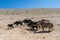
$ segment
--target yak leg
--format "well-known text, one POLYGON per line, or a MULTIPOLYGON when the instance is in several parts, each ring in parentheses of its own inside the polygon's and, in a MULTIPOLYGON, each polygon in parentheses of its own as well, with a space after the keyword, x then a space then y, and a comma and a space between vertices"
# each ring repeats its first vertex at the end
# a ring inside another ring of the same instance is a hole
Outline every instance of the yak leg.
POLYGON ((15 27, 11 26, 9 27, 7 28, 10 29, 14 28, 15 27))
POLYGON ((49 31, 53 31, 55 29, 53 28, 49 28, 48 32, 49 31))
POLYGON ((43 32, 44 31, 44 27, 42 27, 43 32))
POLYGON ((51 31, 51 29, 50 27, 48 31, 51 31))
POLYGON ((34 30, 34 27, 30 28, 33 30, 34 30))
POLYGON ((36 27, 36 30, 38 30, 38 27, 36 27))

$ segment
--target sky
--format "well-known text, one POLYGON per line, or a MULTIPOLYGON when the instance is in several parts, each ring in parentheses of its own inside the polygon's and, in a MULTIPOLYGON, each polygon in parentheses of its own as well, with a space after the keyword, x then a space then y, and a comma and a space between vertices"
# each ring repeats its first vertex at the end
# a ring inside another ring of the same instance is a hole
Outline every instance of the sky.
POLYGON ((0 0, 0 8, 60 8, 60 0, 0 0))

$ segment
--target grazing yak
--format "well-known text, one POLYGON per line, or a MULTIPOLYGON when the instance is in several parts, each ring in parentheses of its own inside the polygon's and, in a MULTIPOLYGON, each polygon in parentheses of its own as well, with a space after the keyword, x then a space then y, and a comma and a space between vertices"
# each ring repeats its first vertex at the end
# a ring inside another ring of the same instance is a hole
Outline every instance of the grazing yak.
POLYGON ((18 26, 19 24, 22 25, 22 22, 20 21, 16 21, 15 20, 14 25, 18 26))
POLYGON ((8 29, 10 29, 14 28, 13 25, 14 24, 8 24, 8 29))
POLYGON ((42 20, 37 23, 40 24, 43 31, 45 31, 44 28, 48 28, 49 30, 47 31, 52 31, 50 29, 54 30, 53 29, 53 23, 50 23, 49 20, 42 19, 42 20))
POLYGON ((21 22, 24 22, 24 24, 28 24, 27 25, 33 21, 30 19, 25 19, 21 22))
POLYGON ((27 24, 28 28, 29 27, 33 30, 38 30, 38 28, 37 23, 39 22, 35 22, 30 19, 24 19, 23 22, 27 24))
POLYGON ((29 23, 28 26, 29 27, 33 30, 38 30, 38 27, 40 30, 40 27, 37 23, 39 22, 35 22, 33 21, 29 23))
POLYGON ((28 28, 29 26, 33 31, 35 27, 37 31, 37 24, 36 26, 37 22, 31 22, 28 24, 28 28))

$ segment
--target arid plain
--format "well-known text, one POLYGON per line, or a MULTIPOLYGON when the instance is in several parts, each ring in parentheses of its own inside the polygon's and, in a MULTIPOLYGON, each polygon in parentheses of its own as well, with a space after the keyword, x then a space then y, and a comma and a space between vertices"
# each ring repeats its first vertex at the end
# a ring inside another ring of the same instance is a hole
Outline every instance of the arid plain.
POLYGON ((37 8, 35 9, 0 9, 0 40, 60 40, 60 9, 56 8, 38 8, 40 9, 37 8), (14 28, 9 30, 6 28, 8 28, 7 24, 14 23, 16 21, 20 20, 21 21, 25 19, 27 18, 32 19, 34 21, 38 21, 42 19, 46 19, 51 21, 54 25, 54 30, 52 32, 48 33, 35 33, 32 31, 25 30, 28 29, 26 25, 24 25, 17 27, 14 28))

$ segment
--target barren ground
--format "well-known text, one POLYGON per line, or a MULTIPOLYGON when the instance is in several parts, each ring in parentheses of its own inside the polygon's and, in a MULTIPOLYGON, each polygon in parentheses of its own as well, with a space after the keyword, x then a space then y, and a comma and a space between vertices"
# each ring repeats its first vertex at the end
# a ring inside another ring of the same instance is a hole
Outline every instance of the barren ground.
MULTIPOLYGON (((36 14, 33 14, 31 13, 31 14, 29 13, 29 14, 24 14, 24 13, 21 13, 21 15, 19 14, 19 15, 16 15, 16 14, 15 15, 5 15, 5 14, 4 15, 0 15, 0 40, 60 40, 60 14, 59 14, 59 11, 60 9, 58 9, 59 10, 55 9, 52 11, 51 12, 50 11, 49 12, 47 11, 48 12, 47 14, 44 14, 45 13, 41 14, 41 11, 40 14, 38 14, 36 13, 36 14), (9 30, 7 29, 8 26, 6 25, 15 22, 16 20, 24 20, 25 18, 29 18, 35 21, 37 21, 42 19, 47 19, 50 20, 54 24, 54 31, 50 32, 50 33, 34 33, 34 32, 25 29, 28 29, 25 24, 24 26, 22 25, 22 26, 16 27, 14 29, 9 30), (57 12, 54 14, 55 10, 57 10, 58 12, 57 12), (50 12, 51 14, 48 13, 50 12)), ((2 10, 1 12, 3 12, 2 10)), ((45 12, 43 11, 43 12, 45 12)), ((45 9, 44 9, 45 10, 45 9)), ((51 10, 51 9, 50 10, 51 10)))

